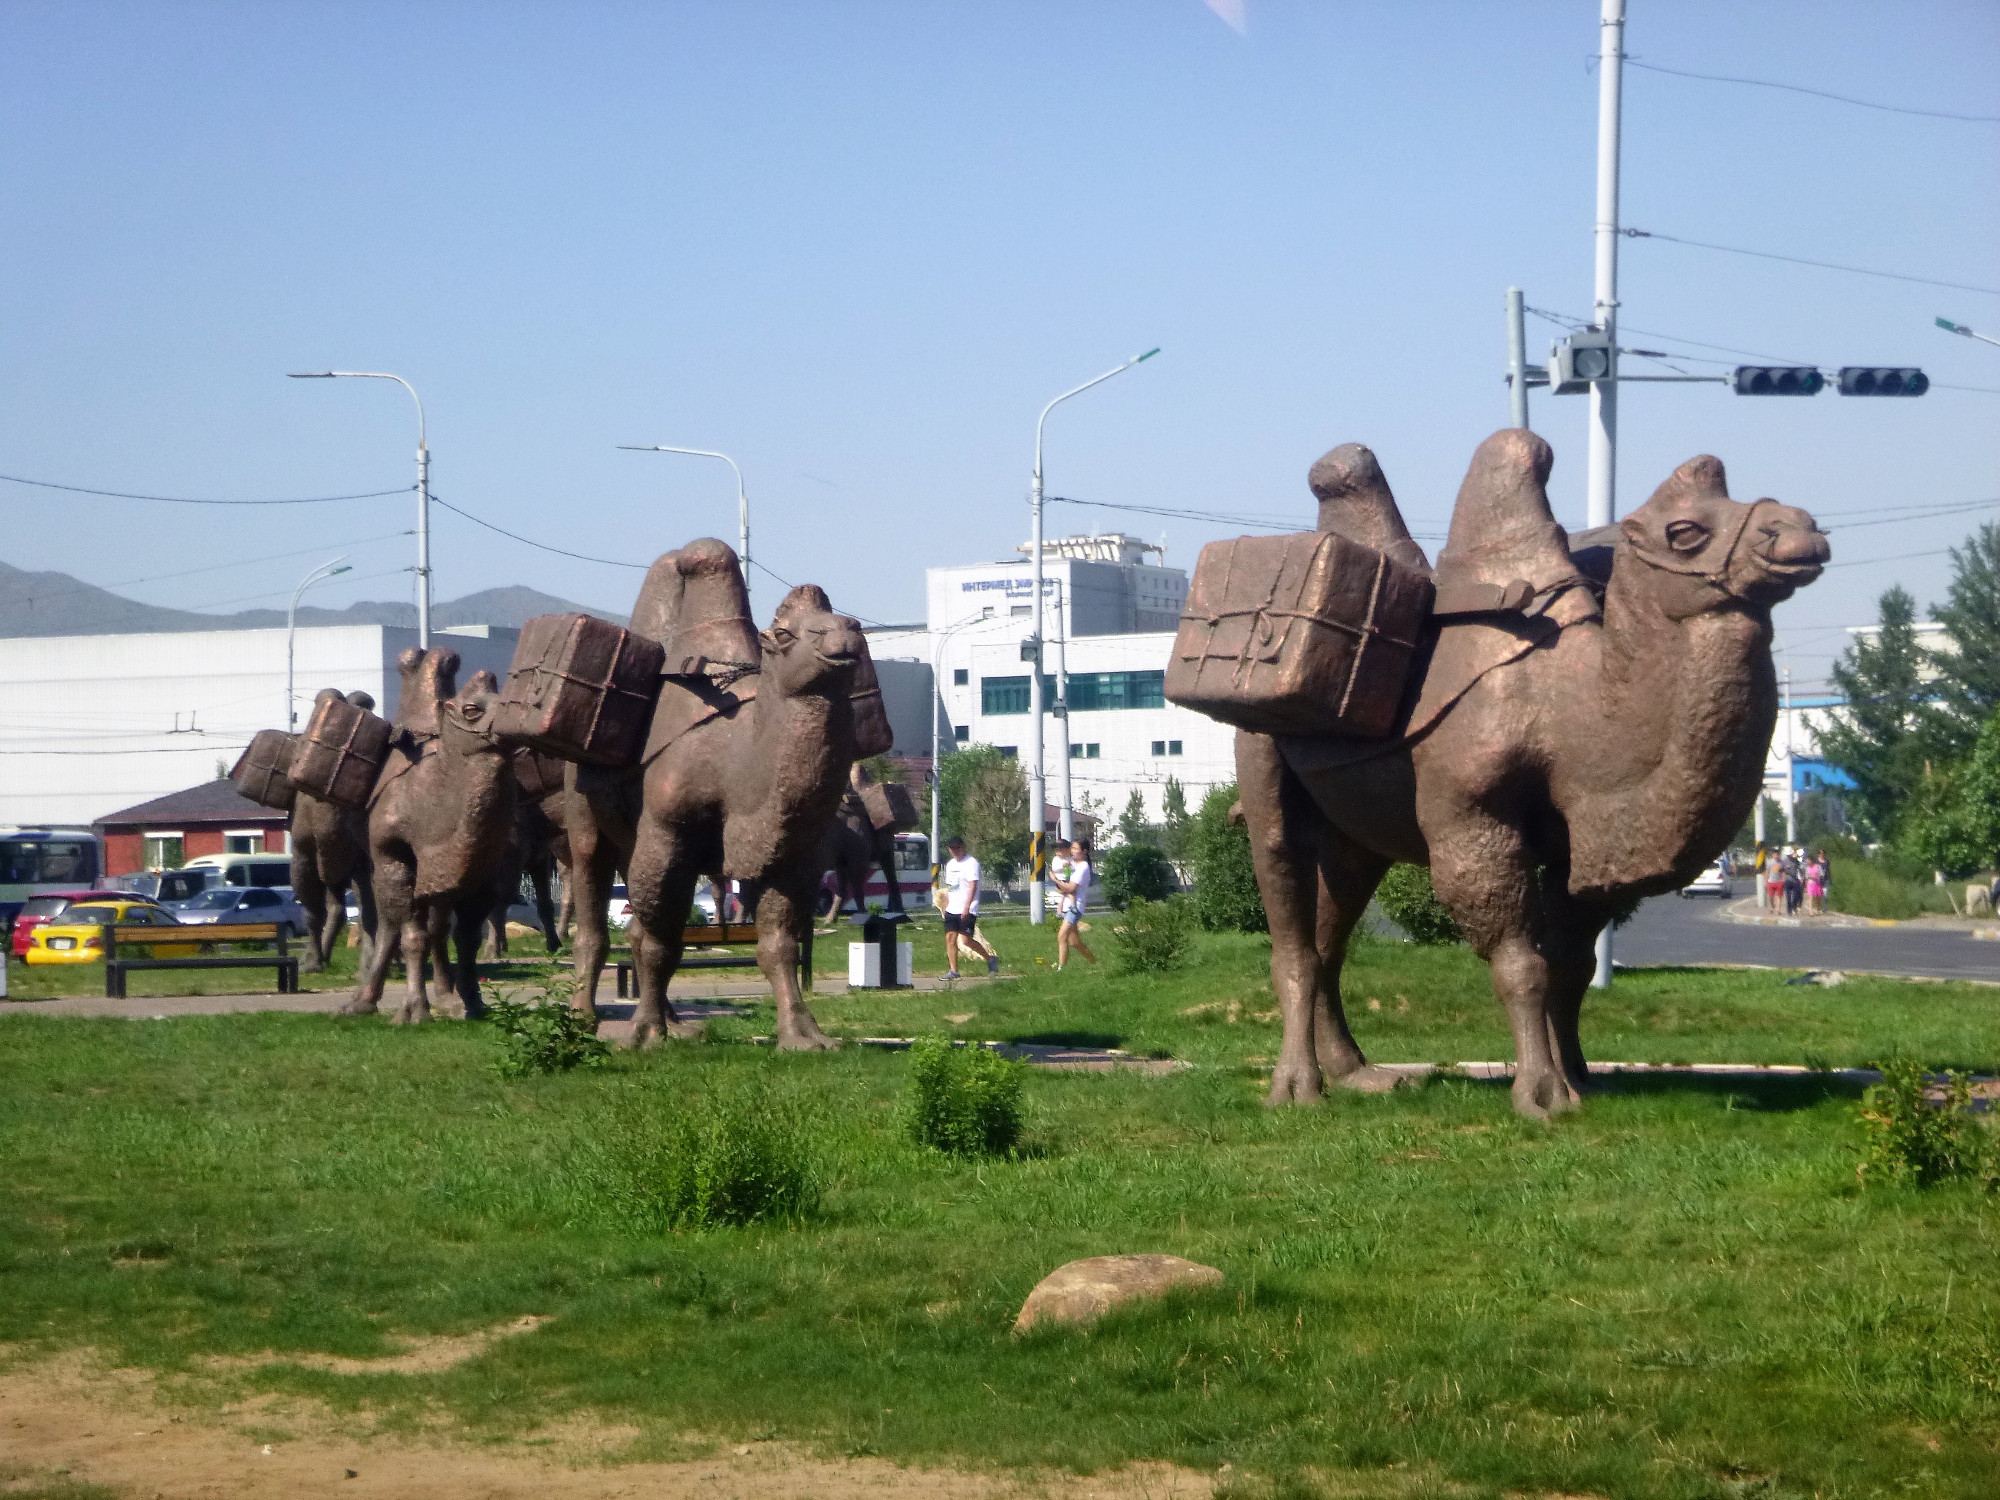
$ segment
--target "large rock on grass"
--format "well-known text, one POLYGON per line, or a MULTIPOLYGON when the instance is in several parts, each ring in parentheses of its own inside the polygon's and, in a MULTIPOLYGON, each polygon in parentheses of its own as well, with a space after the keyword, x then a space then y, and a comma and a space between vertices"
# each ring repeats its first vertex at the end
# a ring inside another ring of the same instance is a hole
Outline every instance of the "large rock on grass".
POLYGON ((1159 1254, 1132 1254, 1088 1258, 1065 1264, 1039 1282, 1024 1303, 1013 1329, 1016 1335, 1048 1322, 1081 1326, 1091 1324, 1116 1307, 1134 1300, 1159 1297, 1176 1288, 1220 1286, 1225 1278, 1220 1270, 1175 1256, 1159 1254))

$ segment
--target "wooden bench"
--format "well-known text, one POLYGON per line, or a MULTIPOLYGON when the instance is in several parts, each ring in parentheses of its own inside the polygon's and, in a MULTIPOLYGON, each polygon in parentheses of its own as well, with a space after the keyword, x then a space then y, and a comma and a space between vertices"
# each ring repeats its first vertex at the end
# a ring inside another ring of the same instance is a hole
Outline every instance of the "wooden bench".
POLYGON ((272 967, 276 969, 278 993, 297 993, 299 960, 288 952, 286 929, 275 923, 242 923, 234 924, 186 924, 176 927, 134 924, 105 926, 107 998, 126 997, 126 976, 130 970, 272 967), (275 943, 275 954, 264 955, 199 953, 196 957, 152 957, 153 948, 178 948, 247 942, 275 943), (119 957, 120 943, 146 956, 119 957))
MULTIPOLYGON (((758 931, 754 923, 690 925, 683 932, 684 953, 676 973, 692 969, 757 967, 755 952, 748 955, 689 954, 686 950, 698 947, 724 947, 756 944, 758 931)), ((800 940, 798 962, 800 988, 804 991, 812 990, 812 936, 810 931, 800 940)), ((631 981, 636 965, 630 958, 617 961, 617 997, 624 1000, 637 992, 631 981)))

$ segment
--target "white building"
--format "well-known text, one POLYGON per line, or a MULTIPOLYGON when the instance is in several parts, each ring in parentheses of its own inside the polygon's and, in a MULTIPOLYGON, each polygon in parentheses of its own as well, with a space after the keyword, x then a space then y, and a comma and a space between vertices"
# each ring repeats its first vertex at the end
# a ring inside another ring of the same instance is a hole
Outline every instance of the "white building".
MULTIPOLYGON (((258 729, 286 727, 286 630, 278 628, 177 633, 0 638, 0 825, 81 825, 119 809, 182 790, 231 765, 258 729)), ((376 698, 379 713, 392 717, 401 691, 396 657, 417 643, 415 629, 356 625, 298 628, 295 643, 298 719, 302 726, 318 689, 365 690, 376 698)), ((519 632, 512 629, 471 624, 434 631, 436 642, 460 653, 460 683, 482 667, 504 679, 519 632)))
MULTIPOLYGON (((1179 780, 1192 810, 1213 785, 1234 781, 1233 728, 1164 701, 1163 679, 1188 585, 1188 573, 1153 560, 1163 549, 1116 533, 1045 541, 1045 701, 1054 706, 1065 695, 1073 806, 1115 821, 1133 790, 1141 792, 1150 819, 1159 820, 1166 781, 1179 780)), ((1033 627, 1031 562, 1023 558, 928 569, 926 625, 871 631, 871 649, 878 660, 913 659, 937 663, 944 711, 938 734, 946 745, 986 744, 1025 757, 1031 745, 1030 678, 1020 652, 1033 627)), ((1052 714, 1044 726, 1049 800, 1060 803, 1064 720, 1052 714)))

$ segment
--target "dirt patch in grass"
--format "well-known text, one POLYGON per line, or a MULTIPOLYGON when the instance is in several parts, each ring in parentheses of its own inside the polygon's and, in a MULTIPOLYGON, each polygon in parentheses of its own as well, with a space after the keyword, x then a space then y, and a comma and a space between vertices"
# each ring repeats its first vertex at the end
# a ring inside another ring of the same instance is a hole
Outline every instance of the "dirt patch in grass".
MULTIPOLYGON (((828 1459, 779 1442, 688 1444, 699 1456, 668 1462, 618 1463, 617 1454, 636 1435, 631 1427, 595 1426, 572 1419, 504 1443, 460 1438, 440 1427, 422 1439, 369 1433, 300 1398, 261 1397, 198 1416, 158 1400, 153 1378, 139 1371, 106 1369, 74 1351, 0 1374, 0 1496, 21 1492, 224 1500, 281 1494, 296 1500, 325 1496, 351 1500, 581 1500, 585 1497, 767 1497, 771 1500, 929 1500, 934 1497, 1142 1500, 1202 1500, 1215 1492, 1211 1476, 1163 1464, 1145 1464, 1110 1474, 1006 1476, 903 1467, 878 1458, 828 1459)), ((433 1343, 396 1359, 440 1358, 443 1344, 508 1336, 511 1325, 482 1335, 433 1343)), ((380 1373, 388 1362, 348 1360, 317 1363, 380 1373)))
POLYGON ((266 1351, 253 1356, 213 1356, 203 1361, 206 1367, 217 1370, 259 1368, 277 1365, 291 1365, 343 1375, 406 1374, 412 1375, 438 1373, 482 1355, 497 1341, 531 1332, 550 1320, 544 1316, 530 1314, 490 1328, 461 1335, 444 1335, 408 1341, 409 1347, 392 1355, 361 1359, 314 1353, 266 1351))

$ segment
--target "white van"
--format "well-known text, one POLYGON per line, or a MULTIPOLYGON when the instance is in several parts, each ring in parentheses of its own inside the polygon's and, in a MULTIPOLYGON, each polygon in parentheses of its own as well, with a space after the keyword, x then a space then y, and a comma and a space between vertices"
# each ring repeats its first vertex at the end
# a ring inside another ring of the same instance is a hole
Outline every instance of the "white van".
POLYGON ((187 861, 182 868, 215 870, 214 884, 236 887, 290 887, 292 878, 291 859, 283 855, 237 853, 199 856, 187 861))

